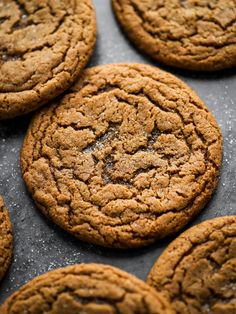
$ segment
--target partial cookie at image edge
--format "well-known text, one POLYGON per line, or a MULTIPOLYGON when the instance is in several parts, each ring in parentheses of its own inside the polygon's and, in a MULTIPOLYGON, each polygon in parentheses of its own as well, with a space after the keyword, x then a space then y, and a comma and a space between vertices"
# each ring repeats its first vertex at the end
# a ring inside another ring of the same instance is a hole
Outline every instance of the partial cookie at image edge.
POLYGON ((69 88, 82 72, 91 57, 96 41, 96 21, 95 10, 91 0, 76 0, 75 8, 70 2, 61 1, 60 5, 53 4, 51 8, 44 4, 40 7, 40 1, 32 3, 27 2, 19 5, 13 1, 10 2, 11 8, 10 13, 6 6, 2 10, 3 16, 1 26, 3 31, 2 48, 0 52, 0 120, 13 118, 33 111, 44 105, 62 93, 69 88), (9 36, 9 27, 13 28, 9 36))
POLYGON ((142 314, 172 314, 174 313, 167 301, 145 283, 133 276, 117 268, 111 266, 99 264, 80 264, 58 269, 37 277, 32 280, 22 287, 6 300, 0 309, 2 314, 22 313, 26 311, 30 314, 42 314, 46 311, 52 311, 57 314, 68 313, 86 313, 110 313, 117 310, 119 313, 142 314))
POLYGON ((10 220, 6 209, 4 203, 3 199, 0 195, 0 280, 3 278, 6 272, 10 265, 12 257, 13 249, 13 241, 12 228, 10 220))
POLYGON ((236 67, 236 9, 234 0, 225 5, 224 1, 218 0, 219 4, 214 7, 214 4, 200 5, 190 4, 190 1, 177 1, 173 0, 167 1, 163 4, 159 1, 121 0, 111 0, 113 9, 117 20, 125 34, 130 40, 141 52, 162 63, 172 66, 188 70, 201 71, 216 71, 236 67), (203 31, 207 33, 202 35, 203 31))
POLYGON ((167 298, 178 313, 191 313, 193 310, 195 314, 218 313, 235 313, 236 309, 236 283, 236 216, 224 216, 205 221, 188 229, 178 237, 168 246, 157 260, 150 272, 147 279, 147 283, 167 298))

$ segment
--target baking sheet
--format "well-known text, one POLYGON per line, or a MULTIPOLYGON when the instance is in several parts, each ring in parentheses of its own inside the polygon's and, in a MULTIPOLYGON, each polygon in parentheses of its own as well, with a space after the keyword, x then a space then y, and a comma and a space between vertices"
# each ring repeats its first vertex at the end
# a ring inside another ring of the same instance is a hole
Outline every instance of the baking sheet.
MULTIPOLYGON (((32 114, 12 120, 0 122, 0 194, 3 195, 13 224, 14 234, 14 259, 9 271, 0 285, 0 304, 22 285, 38 275, 59 267, 82 262, 86 263, 93 262, 110 264, 122 268, 144 280, 156 259, 171 240, 171 237, 146 248, 126 251, 121 251, 106 249, 80 242, 47 220, 37 209, 26 189, 22 179, 19 164, 19 156, 22 142, 32 114)), ((217 119, 224 138, 224 149, 223 164, 220 181, 217 190, 212 199, 199 216, 189 226, 210 218, 226 215, 236 214, 236 68, 211 74, 195 73, 178 70, 160 65, 143 56, 132 46, 119 29, 112 12, 110 0, 93 0, 97 13, 98 36, 96 48, 89 66, 109 63, 132 62, 153 64, 171 72, 184 80, 196 91, 217 119)))

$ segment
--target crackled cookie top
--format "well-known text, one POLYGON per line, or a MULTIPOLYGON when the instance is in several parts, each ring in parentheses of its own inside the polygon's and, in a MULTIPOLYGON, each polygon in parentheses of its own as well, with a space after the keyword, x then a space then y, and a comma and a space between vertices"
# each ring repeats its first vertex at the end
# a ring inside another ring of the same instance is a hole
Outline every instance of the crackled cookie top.
POLYGON ((110 266, 94 264, 81 264, 79 265, 71 266, 53 271, 36 278, 24 286, 6 301, 0 310, 2 314, 24 313, 31 314, 41 314, 45 313, 52 314, 77 314, 81 313, 92 314, 128 314, 170 314, 175 313, 170 309, 170 305, 153 289, 140 280, 129 274, 116 268, 110 266))
POLYGON ((0 197, 0 280, 2 279, 6 271, 9 266, 11 259, 13 247, 12 246, 12 241, 13 241, 11 225, 6 208, 5 209, 4 203, 2 197, 0 197))
POLYGON ((187 69, 209 71, 222 69, 234 66, 236 65, 236 0, 165 0, 112 0, 115 13, 120 23, 129 37, 137 46, 140 49, 158 61, 174 66, 187 69))
POLYGON ((22 148, 21 162, 24 179, 37 204, 47 216, 82 240, 110 247, 135 247, 145 245, 179 230, 202 208, 211 195, 216 184, 221 161, 221 135, 215 120, 192 90, 175 77, 156 68, 145 65, 106 65, 86 70, 82 78, 61 100, 37 113, 30 126, 22 148))
POLYGON ((55 97, 69 87, 77 77, 87 62, 92 50, 95 40, 96 31, 94 10, 90 0, 62 0, 58 1, 48 0, 35 0, 31 1, 19 0, 0 0, 0 40, 1 44, 0 49, 0 119, 10 118, 33 110, 55 97))
POLYGON ((218 218, 204 222, 186 231, 174 241, 168 247, 157 261, 148 277, 148 283, 162 293, 171 303, 174 309, 180 314, 231 314, 236 313, 236 216, 227 216, 218 218))

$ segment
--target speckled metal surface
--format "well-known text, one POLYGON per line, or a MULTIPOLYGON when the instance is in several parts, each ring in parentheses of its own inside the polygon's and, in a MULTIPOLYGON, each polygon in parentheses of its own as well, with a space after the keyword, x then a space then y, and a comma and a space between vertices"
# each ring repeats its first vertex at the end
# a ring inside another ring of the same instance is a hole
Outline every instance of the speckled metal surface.
MULTIPOLYGON (((37 209, 26 189, 22 179, 19 164, 19 156, 22 142, 30 120, 31 115, 8 121, 0 122, 0 194, 3 195, 12 220, 14 232, 14 259, 9 271, 0 285, 0 303, 2 303, 5 299, 22 285, 37 275, 59 267, 82 262, 96 262, 114 265, 134 274, 144 280, 154 262, 171 239, 164 240, 149 247, 137 250, 121 251, 105 249, 80 242, 47 220, 37 209)), ((236 84, 236 69, 211 74, 191 73, 162 66, 141 55, 128 41, 119 29, 112 12, 110 0, 94 0, 97 13, 98 34, 97 45, 90 66, 101 64, 127 62, 147 63, 159 66, 175 74, 189 84, 201 97, 216 118, 221 128, 224 139, 224 152, 222 172, 218 188, 212 199, 199 216, 191 224, 195 224, 207 219, 218 216, 236 214, 236 84)))

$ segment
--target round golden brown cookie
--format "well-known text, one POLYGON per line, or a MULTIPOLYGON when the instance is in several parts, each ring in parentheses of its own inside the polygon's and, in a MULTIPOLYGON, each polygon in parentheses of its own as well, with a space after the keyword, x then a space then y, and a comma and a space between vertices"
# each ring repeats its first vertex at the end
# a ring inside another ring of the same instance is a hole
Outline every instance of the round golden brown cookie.
POLYGON ((150 273, 148 279, 148 283, 162 293, 171 303, 176 312, 180 314, 206 314, 210 313, 215 314, 231 314, 236 313, 236 216, 226 216, 206 221, 189 229, 172 242, 157 261, 150 273))
POLYGON ((74 82, 86 64, 92 52, 96 36, 96 29, 95 14, 90 0, 63 0, 57 1, 35 0, 31 1, 21 0, 0 0, 0 7, 0 119, 11 118, 32 111, 44 104, 64 91, 74 82))
POLYGON ((177 78, 156 68, 145 65, 106 65, 86 70, 80 81, 59 100, 51 106, 43 109, 37 113, 30 126, 22 148, 21 161, 23 177, 39 208, 56 223, 82 240, 105 246, 123 248, 143 246, 178 231, 201 210, 210 197, 216 185, 221 161, 221 135, 214 118, 194 92, 177 78))
POLYGON ((48 313, 53 314, 96 314, 100 313, 103 314, 128 314, 172 314, 174 313, 164 298, 160 297, 158 293, 142 281, 127 273, 116 268, 110 266, 94 264, 80 264, 56 270, 35 278, 10 297, 3 305, 1 309, 1 314, 15 314, 17 313, 38 314, 48 313))
POLYGON ((0 280, 2 279, 6 272, 10 264, 13 248, 13 241, 12 230, 10 220, 2 198, 1 196, 0 199, 0 280))
POLYGON ((165 0, 112 0, 114 11, 119 22, 128 36, 140 50, 146 53, 153 58, 166 64, 186 69, 209 71, 217 70, 236 66, 236 0, 165 0))

